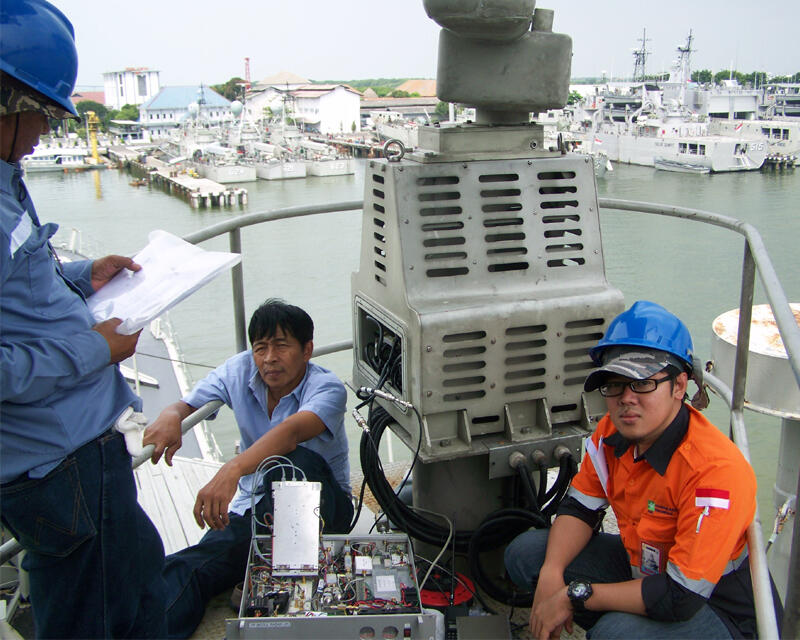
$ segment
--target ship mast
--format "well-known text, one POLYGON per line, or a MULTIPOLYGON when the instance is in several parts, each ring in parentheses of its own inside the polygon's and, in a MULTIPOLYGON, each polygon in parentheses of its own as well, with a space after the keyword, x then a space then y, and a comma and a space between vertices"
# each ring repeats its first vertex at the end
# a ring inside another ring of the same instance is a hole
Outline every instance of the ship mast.
POLYGON ((646 58, 650 52, 646 50, 646 42, 651 39, 646 38, 646 29, 643 27, 643 34, 639 41, 641 44, 641 48, 633 50, 634 62, 633 81, 645 83, 646 78, 646 58))

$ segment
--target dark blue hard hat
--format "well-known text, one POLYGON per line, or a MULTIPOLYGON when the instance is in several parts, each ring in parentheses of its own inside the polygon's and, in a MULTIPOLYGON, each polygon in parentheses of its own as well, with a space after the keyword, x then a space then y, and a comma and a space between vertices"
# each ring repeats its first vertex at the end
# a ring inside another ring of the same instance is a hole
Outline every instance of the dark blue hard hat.
POLYGON ((0 70, 38 92, 58 106, 76 117, 77 112, 70 99, 77 77, 78 60, 72 24, 61 11, 45 0, 1 0, 0 5, 0 70))
POLYGON ((612 320, 602 339, 589 352, 592 359, 596 364, 601 365, 604 350, 609 347, 630 346, 657 349, 674 355, 686 365, 689 372, 693 369, 693 343, 688 329, 679 318, 656 303, 648 301, 638 301, 612 320))

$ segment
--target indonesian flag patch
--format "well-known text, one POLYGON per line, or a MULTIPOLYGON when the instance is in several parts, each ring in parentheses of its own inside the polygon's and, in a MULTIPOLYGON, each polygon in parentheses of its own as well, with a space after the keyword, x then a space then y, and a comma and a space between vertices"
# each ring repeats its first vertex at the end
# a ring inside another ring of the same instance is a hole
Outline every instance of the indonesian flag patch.
POLYGON ((728 490, 705 488, 696 488, 695 506, 700 507, 711 507, 723 509, 729 509, 730 503, 730 493, 728 490))

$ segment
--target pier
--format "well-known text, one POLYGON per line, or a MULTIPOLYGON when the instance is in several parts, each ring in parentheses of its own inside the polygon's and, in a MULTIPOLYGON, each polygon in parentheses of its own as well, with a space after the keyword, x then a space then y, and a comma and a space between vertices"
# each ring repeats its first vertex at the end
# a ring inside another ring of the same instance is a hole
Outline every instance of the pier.
POLYGON ((243 188, 230 188, 208 179, 200 177, 190 169, 186 169, 171 165, 151 156, 145 156, 140 152, 127 148, 109 149, 109 153, 124 167, 130 168, 133 174, 142 177, 150 184, 155 184, 170 193, 178 195, 188 200, 193 208, 220 206, 245 205, 247 201, 247 190, 243 188))

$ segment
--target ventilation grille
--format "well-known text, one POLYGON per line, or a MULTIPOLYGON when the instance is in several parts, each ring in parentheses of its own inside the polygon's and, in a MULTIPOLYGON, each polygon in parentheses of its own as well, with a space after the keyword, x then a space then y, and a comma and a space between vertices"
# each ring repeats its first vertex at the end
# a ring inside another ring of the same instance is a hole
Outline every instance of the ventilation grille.
POLYGON ((505 330, 504 356, 505 360, 504 389, 505 393, 511 395, 539 390, 545 387, 544 377, 546 372, 545 363, 545 349, 547 342, 545 335, 547 328, 545 324, 511 327, 505 330))
MULTIPOLYGON (((487 269, 489 273, 526 273, 531 269, 530 252, 541 247, 545 269, 560 269, 581 267, 586 261, 582 222, 579 207, 578 182, 574 171, 537 172, 538 205, 533 204, 529 193, 526 206, 519 173, 482 174, 478 176, 479 207, 487 269), (528 236, 534 214, 541 222, 543 241, 528 236)), ((424 176, 416 178, 418 212, 426 276, 430 278, 464 276, 470 274, 469 246, 476 247, 466 237, 463 199, 459 176, 424 176)), ((373 189, 376 198, 382 197, 382 189, 373 189)))
POLYGON ((586 320, 570 321, 565 324, 564 339, 564 362, 565 360, 563 383, 566 386, 583 385, 589 371, 595 367, 589 356, 589 349, 598 343, 604 332, 603 327, 605 321, 601 318, 595 318, 586 320))
POLYGON ((443 358, 442 362, 443 378, 442 382, 443 390, 443 401, 448 402, 461 402, 485 397, 486 392, 483 386, 486 381, 484 370, 486 366, 486 332, 482 330, 443 335, 443 358))
POLYGON ((523 229, 523 215, 522 194, 519 184, 519 175, 515 173, 491 174, 479 176, 482 219, 488 267, 488 272, 526 271, 530 265, 526 258, 528 251, 526 244, 526 235, 523 229))
POLYGON ((586 263, 582 238, 581 217, 578 211, 577 186, 575 180, 576 174, 572 171, 557 172, 541 172, 537 174, 539 180, 549 184, 539 186, 539 193, 542 197, 541 206, 544 231, 546 267, 553 268, 578 267, 586 263))
POLYGON ((388 250, 386 236, 386 220, 384 182, 384 177, 378 174, 372 174, 372 181, 373 185, 372 194, 374 199, 372 203, 373 243, 373 263, 375 280, 383 286, 387 286, 386 276, 387 272, 387 260, 388 250))
POLYGON ((463 211, 460 201, 462 195, 457 189, 460 179, 456 176, 417 177, 419 211, 421 222, 421 236, 424 253, 426 275, 430 278, 466 275, 469 271, 467 264, 466 239, 464 232, 463 211))

